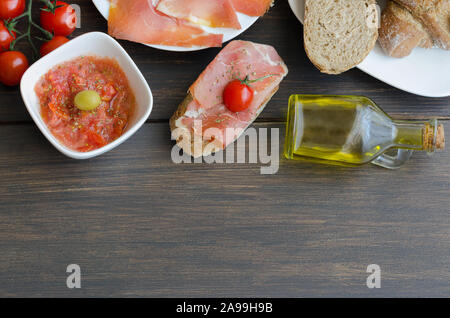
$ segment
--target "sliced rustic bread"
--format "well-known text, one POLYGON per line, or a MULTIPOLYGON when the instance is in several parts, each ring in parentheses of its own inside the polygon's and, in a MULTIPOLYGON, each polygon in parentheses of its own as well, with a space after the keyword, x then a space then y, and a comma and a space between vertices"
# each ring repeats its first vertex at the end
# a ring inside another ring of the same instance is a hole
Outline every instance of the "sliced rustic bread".
POLYGON ((433 46, 433 40, 422 24, 407 10, 403 7, 392 1, 389 1, 381 16, 381 27, 379 33, 379 41, 381 46, 386 53, 392 57, 401 58, 409 55, 414 48, 418 46, 429 48, 433 46))
POLYGON ((306 0, 304 28, 304 42, 306 53, 314 65, 322 72, 330 74, 338 74, 348 70, 362 62, 373 48, 378 37, 378 15, 376 11, 375 0, 306 0))

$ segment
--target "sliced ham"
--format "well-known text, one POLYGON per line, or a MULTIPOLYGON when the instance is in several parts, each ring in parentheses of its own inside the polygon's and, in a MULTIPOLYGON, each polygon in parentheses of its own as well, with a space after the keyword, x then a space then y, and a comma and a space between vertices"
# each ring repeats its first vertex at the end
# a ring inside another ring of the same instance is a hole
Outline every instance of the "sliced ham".
POLYGON ((189 89, 189 95, 171 120, 171 127, 173 132, 178 127, 190 133, 188 145, 186 139, 178 144, 188 153, 196 157, 208 154, 223 149, 239 137, 250 124, 254 121, 277 90, 280 83, 288 71, 286 66, 273 47, 266 45, 243 41, 231 41, 213 60, 189 89), (242 79, 249 75, 250 80, 261 78, 271 74, 271 76, 261 81, 251 84, 254 94, 254 98, 249 108, 241 112, 230 112, 223 103, 222 97, 225 86, 231 81, 237 78, 242 79), (191 144, 193 139, 200 140, 203 148, 195 149, 191 144), (214 149, 203 149, 210 143, 214 143, 214 149), (235 133, 231 135, 227 131, 230 127, 235 133))
POLYGON ((261 105, 268 92, 270 92, 278 85, 285 73, 286 67, 274 48, 270 46, 243 41, 232 41, 223 49, 202 73, 189 89, 193 97, 205 108, 213 107, 222 103, 222 94, 225 87, 229 82, 236 78, 243 79, 248 75, 250 80, 261 78, 267 75, 275 75, 260 81, 250 85, 257 93, 253 100, 252 106, 247 111, 255 111, 258 105, 261 105))
POLYGON ((216 0, 212 1, 208 0, 160 0, 157 6, 157 10, 167 15, 192 22, 198 24, 211 27, 218 27, 240 29, 241 27, 235 10, 230 0, 216 0))
POLYGON ((147 44, 189 47, 197 46, 218 47, 222 46, 223 35, 213 34, 207 33, 199 27, 188 22, 171 17, 157 11, 154 6, 157 1, 147 0, 111 0, 108 22, 108 33, 113 36, 119 39, 123 39, 147 44))
POLYGON ((234 7, 237 11, 250 16, 261 16, 265 14, 267 12, 274 1, 275 0, 232 0, 234 7))

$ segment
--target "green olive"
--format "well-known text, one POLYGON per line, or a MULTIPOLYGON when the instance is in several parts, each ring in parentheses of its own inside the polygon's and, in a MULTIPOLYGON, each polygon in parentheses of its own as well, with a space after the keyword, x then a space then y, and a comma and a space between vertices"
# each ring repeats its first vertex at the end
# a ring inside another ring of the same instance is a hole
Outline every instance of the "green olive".
POLYGON ((77 108, 84 111, 91 111, 97 108, 101 103, 101 99, 100 95, 95 91, 87 90, 81 92, 76 95, 74 101, 77 108))

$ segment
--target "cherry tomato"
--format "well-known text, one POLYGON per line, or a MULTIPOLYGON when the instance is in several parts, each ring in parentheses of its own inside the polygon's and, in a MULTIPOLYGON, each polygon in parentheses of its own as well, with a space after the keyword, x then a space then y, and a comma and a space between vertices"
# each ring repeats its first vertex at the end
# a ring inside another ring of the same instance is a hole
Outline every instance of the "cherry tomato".
POLYGON ((20 15, 24 12, 25 8, 25 0, 0 0, 0 19, 3 20, 11 19, 16 17, 20 15))
POLYGON ((1 68, 0 77, 0 82, 6 85, 11 86, 15 86, 19 84, 22 77, 29 65, 26 57, 23 53, 16 51, 7 51, 0 54, 0 70, 1 68))
POLYGON ((4 23, 1 19, 0 22, 0 52, 6 51, 9 50, 11 42, 16 38, 16 33, 13 31, 9 32, 4 23))
POLYGON ((46 55, 57 48, 66 43, 70 40, 63 36, 54 36, 53 39, 43 44, 40 49, 40 53, 41 57, 45 56, 46 55))
MULTIPOLYGON (((56 6, 62 6, 55 9, 53 14, 52 8, 45 7, 45 8, 41 10, 40 16, 41 26, 46 30, 55 34, 53 35, 68 36, 75 30, 76 26, 77 18, 76 13, 73 7, 66 3, 62 1, 56 1, 56 6)), ((52 4, 55 2, 51 2, 52 4)))
POLYGON ((234 80, 227 84, 223 93, 223 100, 225 105, 230 111, 235 112, 239 112, 247 109, 250 105, 253 99, 254 92, 251 87, 250 87, 244 82, 240 80, 234 80))

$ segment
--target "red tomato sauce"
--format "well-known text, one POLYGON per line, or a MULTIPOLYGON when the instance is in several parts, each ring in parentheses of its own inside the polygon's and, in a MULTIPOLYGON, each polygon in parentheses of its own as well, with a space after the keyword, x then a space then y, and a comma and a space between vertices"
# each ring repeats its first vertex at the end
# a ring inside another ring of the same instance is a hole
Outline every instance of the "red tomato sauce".
POLYGON ((66 146, 74 151, 87 152, 100 148, 114 141, 122 135, 135 108, 136 101, 125 74, 114 59, 91 56, 83 56, 59 65, 47 72, 36 85, 35 90, 40 102, 42 118, 55 137, 66 146), (94 111, 81 111, 74 104, 74 97, 83 90, 94 90, 100 95, 102 102, 94 111))

